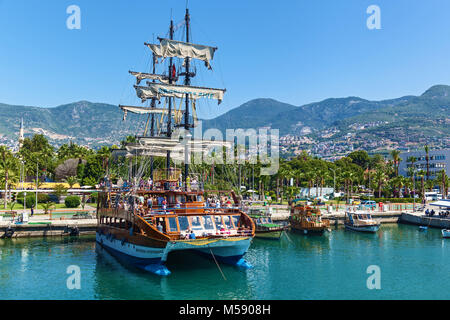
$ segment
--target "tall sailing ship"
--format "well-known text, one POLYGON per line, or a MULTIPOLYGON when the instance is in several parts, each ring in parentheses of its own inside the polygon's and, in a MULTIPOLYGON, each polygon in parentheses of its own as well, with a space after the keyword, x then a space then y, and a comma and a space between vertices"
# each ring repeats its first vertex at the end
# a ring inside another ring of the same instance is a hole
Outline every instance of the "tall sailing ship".
POLYGON ((192 86, 190 81, 196 74, 191 69, 191 59, 202 60, 208 69, 211 69, 210 62, 218 48, 190 43, 190 14, 187 8, 183 24, 185 28, 185 41, 174 41, 174 23, 170 23, 169 38, 158 38, 159 44, 144 43, 153 52, 153 73, 129 71, 136 79, 135 91, 142 102, 151 101, 151 106, 118 106, 124 111, 124 121, 128 113, 148 115, 143 136, 136 137, 136 141, 126 144, 124 152, 128 157, 149 157, 153 180, 148 184, 139 184, 144 175, 144 169, 136 170, 133 183, 114 186, 109 178, 105 179, 103 188, 99 195, 97 211, 98 227, 96 235, 97 242, 114 256, 128 260, 138 267, 160 275, 171 274, 165 265, 170 252, 181 250, 194 250, 211 258, 217 263, 222 262, 246 268, 252 267, 243 257, 246 253, 255 234, 255 225, 251 218, 238 208, 239 200, 235 197, 235 205, 224 208, 208 207, 205 201, 205 191, 189 177, 190 154, 197 152, 205 154, 212 147, 224 147, 226 143, 190 139, 190 129, 196 126, 190 122, 190 109, 195 116, 197 100, 203 98, 216 99, 220 104, 226 89, 220 89, 192 86), (155 136, 155 116, 167 117, 166 131, 163 136, 155 136), (155 74, 155 64, 169 57, 168 70, 162 74, 155 74), (153 171, 153 157, 166 157, 166 167, 153 171), (177 139, 172 129, 172 117, 176 127, 184 129, 184 135, 177 139), (184 173, 180 169, 171 167, 171 160, 184 161, 184 173), (182 59, 183 72, 177 71, 173 59, 182 59), (156 108, 156 102, 164 99, 167 103, 167 108, 156 108), (176 99, 180 99, 178 111, 175 103, 176 99), (147 80, 145 87, 140 84, 142 80, 147 80), (150 122, 150 135, 147 134, 150 122), (181 121, 184 112, 184 123, 181 121), (184 103, 184 110, 180 109, 184 103))

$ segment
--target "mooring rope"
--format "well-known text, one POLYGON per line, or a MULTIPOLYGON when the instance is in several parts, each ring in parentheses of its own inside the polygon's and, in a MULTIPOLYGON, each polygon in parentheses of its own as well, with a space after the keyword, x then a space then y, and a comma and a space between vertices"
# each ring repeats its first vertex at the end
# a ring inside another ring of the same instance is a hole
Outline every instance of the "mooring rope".
POLYGON ((215 256, 212 251, 210 247, 210 252, 220 272, 225 281, 227 281, 227 280, 216 259, 215 256))

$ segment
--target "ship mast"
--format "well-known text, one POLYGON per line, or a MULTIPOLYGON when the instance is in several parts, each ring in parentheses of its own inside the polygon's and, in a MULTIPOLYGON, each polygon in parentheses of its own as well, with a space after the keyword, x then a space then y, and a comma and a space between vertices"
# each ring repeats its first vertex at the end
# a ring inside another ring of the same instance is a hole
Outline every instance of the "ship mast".
MULTIPOLYGON (((173 98, 169 97, 168 106, 168 112, 167 133, 167 137, 171 139, 172 133, 172 126, 171 122, 172 112, 172 99, 173 98)), ((169 84, 173 83, 172 73, 173 65, 173 58, 171 57, 169 62, 169 66, 168 75, 169 84)), ((170 154, 170 150, 167 150, 166 165, 167 170, 167 174, 169 174, 170 164, 170 160, 171 156, 170 154)), ((173 40, 174 32, 173 20, 171 18, 169 34, 170 35, 170 39, 173 40)))
MULTIPOLYGON (((138 142, 126 144, 127 152, 139 151, 144 155, 149 156, 166 157, 166 165, 167 175, 169 177, 171 158, 182 161, 182 148, 184 143, 184 154, 185 172, 183 181, 186 191, 189 174, 190 152, 207 152, 209 147, 217 145, 217 141, 191 140, 190 129, 196 125, 189 122, 190 112, 190 104, 192 104, 193 114, 195 118, 195 103, 198 98, 216 99, 219 105, 222 101, 226 89, 221 89, 196 86, 191 86, 191 79, 196 76, 195 69, 191 72, 190 60, 195 59, 203 61, 208 69, 212 69, 210 63, 213 59, 217 47, 191 43, 190 34, 190 18, 189 9, 186 8, 184 22, 186 33, 186 41, 174 41, 174 30, 179 27, 174 27, 172 18, 170 22, 169 39, 158 37, 159 44, 143 43, 153 52, 155 64, 159 58, 163 60, 170 57, 168 74, 155 74, 155 67, 152 74, 143 72, 129 71, 130 74, 136 77, 136 85, 133 86, 142 103, 152 98, 152 108, 118 105, 124 112, 124 121, 128 112, 139 114, 152 114, 152 137, 146 137, 138 138, 138 142), (176 122, 175 127, 184 128, 185 138, 184 142, 172 140, 172 116, 174 105, 174 99, 180 99, 180 110, 175 109, 176 122), (161 114, 161 119, 167 113, 167 132, 163 133, 165 137, 155 137, 154 126, 154 114, 161 114), (184 59, 183 72, 175 73, 173 58, 184 59), (156 101, 163 98, 168 99, 168 109, 154 107, 156 101), (185 103, 184 116, 184 123, 180 118, 183 99, 185 103), (183 84, 176 83, 179 76, 184 76, 183 84), (145 86, 139 85, 143 79, 152 80, 146 82, 145 86)), ((220 147, 228 144, 220 142, 220 147)))
MULTIPOLYGON (((184 126, 186 134, 186 138, 188 137, 190 128, 189 121, 189 94, 186 94, 185 101, 185 121, 184 126)), ((189 138, 186 142, 185 159, 186 159, 185 164, 185 174, 184 178, 185 190, 187 191, 188 187, 187 184, 187 180, 189 173, 189 155, 188 150, 189 138)), ((190 58, 186 56, 185 61, 185 80, 184 82, 186 86, 190 86, 190 76, 191 78, 190 69, 190 58)), ((189 35, 190 19, 189 10, 190 9, 186 8, 185 22, 186 30, 186 42, 189 43, 189 35)))

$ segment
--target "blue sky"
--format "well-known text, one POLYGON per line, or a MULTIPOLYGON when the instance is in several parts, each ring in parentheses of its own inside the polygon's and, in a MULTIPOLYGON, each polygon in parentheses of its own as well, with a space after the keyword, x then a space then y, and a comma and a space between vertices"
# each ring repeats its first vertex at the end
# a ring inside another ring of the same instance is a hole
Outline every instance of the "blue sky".
MULTIPOLYGON (((300 105, 333 97, 359 96, 368 99, 388 99, 410 94, 418 95, 434 84, 450 84, 450 0, 370 0, 327 0, 286 0, 274 1, 238 0, 217 1, 189 0, 189 6, 192 17, 193 42, 218 46, 212 73, 198 64, 198 76, 194 84, 215 87, 225 87, 227 91, 225 101, 219 106, 207 102, 200 116, 211 117, 229 110, 255 98, 273 98, 283 102, 300 105), (377 4, 381 10, 381 30, 369 30, 366 25, 368 5, 377 4)), ((148 71, 150 52, 142 43, 167 34, 171 11, 176 24, 183 19, 186 0, 137 0, 133 1, 115 0, 43 0, 0 0, 0 103, 51 107, 81 100, 96 102, 138 104, 132 85, 134 81, 127 70, 148 71), (68 30, 66 7, 75 4, 81 8, 81 30, 68 30)))

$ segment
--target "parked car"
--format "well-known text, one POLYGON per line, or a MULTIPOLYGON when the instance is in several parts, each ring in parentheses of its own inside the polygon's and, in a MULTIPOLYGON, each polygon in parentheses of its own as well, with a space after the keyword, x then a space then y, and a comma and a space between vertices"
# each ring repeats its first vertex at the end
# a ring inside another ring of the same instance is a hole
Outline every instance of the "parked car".
POLYGON ((377 206, 376 202, 373 200, 366 200, 361 202, 361 207, 362 207, 366 209, 375 209, 377 206))

